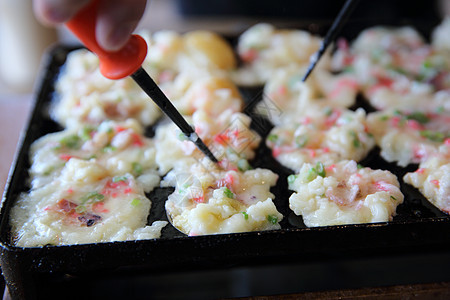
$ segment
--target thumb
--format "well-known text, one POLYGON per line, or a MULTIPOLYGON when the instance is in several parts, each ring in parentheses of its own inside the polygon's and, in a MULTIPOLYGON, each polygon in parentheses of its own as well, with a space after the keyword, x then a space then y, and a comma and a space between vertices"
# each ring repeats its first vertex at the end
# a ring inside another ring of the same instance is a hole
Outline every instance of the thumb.
POLYGON ((111 51, 116 51, 120 49, 125 45, 133 31, 134 31, 143 15, 146 5, 147 0, 110 0, 106 1, 102 1, 99 8, 96 27, 96 38, 100 46, 106 50, 111 51))

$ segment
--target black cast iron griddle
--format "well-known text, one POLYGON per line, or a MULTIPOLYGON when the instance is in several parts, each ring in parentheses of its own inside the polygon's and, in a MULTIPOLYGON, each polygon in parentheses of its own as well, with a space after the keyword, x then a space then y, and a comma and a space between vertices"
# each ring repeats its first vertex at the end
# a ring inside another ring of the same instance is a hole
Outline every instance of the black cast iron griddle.
MULTIPOLYGON (((68 53, 75 48, 57 46, 49 54, 41 84, 27 128, 5 189, 0 215, 1 267, 11 294, 16 299, 33 299, 39 296, 37 283, 48 277, 63 279, 82 276, 100 278, 107 278, 113 274, 153 274, 160 272, 205 269, 220 269, 238 266, 265 265, 269 264, 320 261, 353 257, 372 257, 388 255, 402 255, 440 251, 448 252, 450 248, 450 217, 433 206, 415 189, 401 182, 401 188, 406 200, 398 208, 393 222, 383 223, 307 228, 299 217, 289 210, 288 198, 292 192, 287 189, 287 176, 292 172, 277 163, 273 158, 269 149, 262 143, 257 152, 256 158, 250 163, 255 167, 263 167, 271 169, 280 175, 277 185, 271 190, 276 196, 274 203, 284 216, 281 230, 271 231, 187 237, 169 224, 164 228, 160 239, 63 246, 50 246, 30 248, 21 248, 13 246, 9 223, 10 210, 19 193, 28 191, 27 178, 29 148, 32 142, 45 134, 62 129, 48 117, 48 105, 53 97, 55 81, 68 53)), ((244 111, 253 118, 252 127, 264 138, 271 128, 269 121, 254 113, 254 105, 262 98, 261 88, 241 89, 247 105, 244 111)), ((174 188, 158 188, 148 195, 153 204, 148 220, 149 225, 156 220, 167 220, 163 204, 174 188)), ((400 180, 407 171, 414 171, 416 166, 400 168, 383 160, 379 155, 379 149, 375 149, 361 164, 368 167, 391 170, 400 180)), ((367 111, 372 109, 360 98, 355 107, 364 107, 367 111)), ((153 128, 148 128, 147 135, 153 135, 153 128)))

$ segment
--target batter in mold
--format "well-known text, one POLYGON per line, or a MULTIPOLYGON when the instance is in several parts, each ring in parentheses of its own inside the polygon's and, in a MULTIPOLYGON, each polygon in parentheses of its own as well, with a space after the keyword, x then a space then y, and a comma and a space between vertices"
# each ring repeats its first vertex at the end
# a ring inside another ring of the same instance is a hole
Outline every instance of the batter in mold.
MULTIPOLYGON (((238 54, 244 65, 233 74, 234 80, 240 85, 259 85, 263 84, 272 77, 274 71, 293 65, 300 67, 309 64, 310 56, 318 50, 320 45, 321 39, 306 31, 301 30, 277 29, 272 25, 264 23, 259 23, 246 30, 239 38, 237 49, 238 54)), ((325 54, 316 68, 323 68, 328 66, 330 59, 329 55, 325 54)))
POLYGON ((406 166, 412 163, 418 163, 422 162, 437 152, 439 148, 450 136, 450 113, 444 110, 440 108, 433 110, 410 110, 410 109, 381 111, 369 114, 368 119, 369 130, 373 133, 377 143, 381 150, 381 156, 386 160, 390 162, 395 162, 400 166, 406 166))
POLYGON ((59 245, 80 244, 156 238, 160 237, 161 229, 168 223, 163 221, 154 222, 151 226, 147 226, 147 219, 152 202, 145 196, 144 191, 131 174, 124 174, 120 176, 111 176, 107 170, 95 162, 76 159, 71 159, 65 166, 60 175, 47 185, 32 190, 28 193, 22 193, 12 208, 10 221, 15 245, 22 247, 34 247, 48 245, 59 245))
POLYGON ((156 152, 153 141, 143 135, 143 131, 139 123, 131 118, 123 122, 105 121, 98 126, 85 126, 78 128, 72 128, 45 135, 34 142, 31 146, 30 153, 31 167, 29 171, 33 190, 44 185, 59 177, 65 165, 72 159, 81 159, 94 162, 106 169, 113 176, 128 173, 133 174, 147 193, 159 184, 160 178, 158 174, 155 159, 156 152))
POLYGON ((403 202, 404 197, 400 190, 398 181, 395 175, 388 171, 359 167, 355 161, 341 161, 335 164, 323 164, 319 162, 315 164, 305 163, 297 174, 288 176, 289 189, 295 191, 289 199, 289 205, 296 215, 301 215, 306 226, 311 227, 349 224, 384 222, 391 221, 396 212, 397 206, 403 202))
POLYGON ((303 111, 303 115, 299 115, 292 119, 286 119, 282 125, 275 126, 266 138, 266 143, 272 151, 273 157, 286 167, 296 171, 300 170, 305 162, 314 164, 320 162, 328 165, 346 159, 350 159, 358 161, 364 158, 376 143, 367 128, 365 111, 359 107, 355 112, 344 108, 317 105, 303 111))
MULTIPOLYGON (((255 155, 255 150, 261 139, 254 131, 250 129, 250 117, 242 113, 236 113, 231 110, 225 110, 218 117, 210 116, 204 111, 199 110, 192 115, 192 123, 195 129, 196 134, 201 138, 219 160, 222 167, 229 169, 231 168, 245 170, 249 167, 248 160, 251 160, 255 155)), ((188 168, 193 164, 201 161, 205 164, 211 163, 183 133, 173 124, 158 126, 155 136, 156 160, 160 173, 163 175, 173 168, 179 169, 188 168)))
POLYGON ((277 210, 273 202, 274 195, 270 192, 270 188, 276 184, 278 175, 269 170, 259 168, 245 171, 216 169, 206 169, 200 164, 194 164, 188 169, 171 171, 166 177, 163 184, 176 187, 174 193, 169 196, 165 206, 169 217, 173 225, 181 231, 190 236, 267 230, 280 229, 279 223, 283 217, 277 210))
POLYGON ((433 204, 445 213, 450 214, 450 139, 447 139, 444 145, 440 146, 439 152, 432 155, 420 164, 418 169, 414 172, 407 173, 403 178, 405 182, 410 184, 419 189, 424 196, 433 204))

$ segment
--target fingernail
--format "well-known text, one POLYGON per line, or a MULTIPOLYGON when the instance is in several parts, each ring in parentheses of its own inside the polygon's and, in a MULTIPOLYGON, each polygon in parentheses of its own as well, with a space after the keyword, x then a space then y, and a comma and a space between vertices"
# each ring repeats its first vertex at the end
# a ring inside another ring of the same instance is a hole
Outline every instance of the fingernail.
POLYGON ((124 24, 119 27, 111 31, 109 35, 107 35, 105 41, 104 39, 105 44, 104 47, 112 51, 118 50, 124 46, 124 45, 128 40, 132 32, 134 27, 132 25, 124 24))
POLYGON ((62 23, 68 20, 70 16, 70 12, 60 9, 52 9, 48 11, 47 15, 48 21, 55 23, 62 23))

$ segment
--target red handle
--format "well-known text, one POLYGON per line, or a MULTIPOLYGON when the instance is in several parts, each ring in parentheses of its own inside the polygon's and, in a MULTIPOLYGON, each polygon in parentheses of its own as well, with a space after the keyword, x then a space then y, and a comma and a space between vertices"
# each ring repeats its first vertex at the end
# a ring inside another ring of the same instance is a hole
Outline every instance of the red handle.
POLYGON ((147 52, 147 45, 144 39, 137 35, 132 35, 124 47, 118 51, 114 52, 108 52, 101 48, 97 42, 95 36, 95 31, 98 7, 101 0, 93 0, 69 21, 66 24, 69 30, 73 32, 87 48, 93 52, 99 57, 100 63, 100 70, 103 75, 110 79, 120 79, 129 76, 139 69, 145 59, 147 52))

